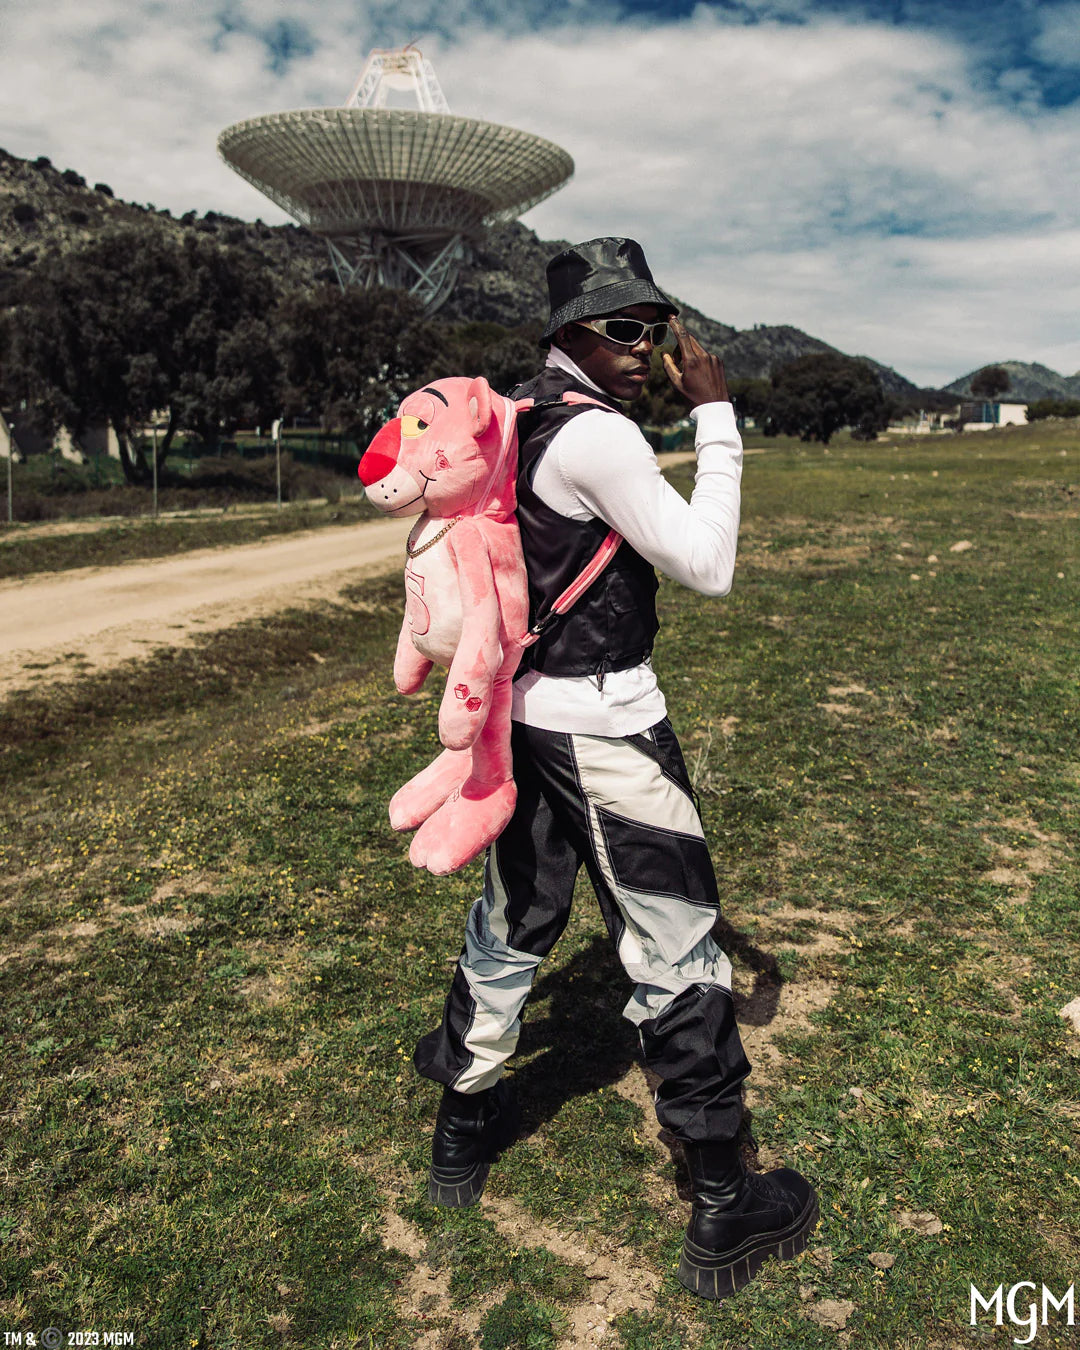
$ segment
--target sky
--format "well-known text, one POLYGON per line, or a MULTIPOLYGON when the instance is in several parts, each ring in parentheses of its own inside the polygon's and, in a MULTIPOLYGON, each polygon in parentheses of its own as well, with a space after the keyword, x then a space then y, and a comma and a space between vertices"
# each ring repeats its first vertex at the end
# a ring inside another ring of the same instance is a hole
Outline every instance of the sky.
POLYGON ((871 355, 920 384, 940 385, 992 361, 1029 360, 1072 375, 1080 364, 1080 0, 711 0, 564 0, 49 0, 0 0, 0 147, 28 159, 43 155, 128 199, 182 212, 211 210, 277 224, 287 217, 219 160, 214 143, 222 127, 261 113, 344 103, 370 48, 416 42, 433 63, 452 112, 516 126, 550 138, 572 154, 577 168, 568 185, 522 218, 544 240, 627 234, 642 241, 660 286, 734 327, 790 323, 849 353, 871 355))

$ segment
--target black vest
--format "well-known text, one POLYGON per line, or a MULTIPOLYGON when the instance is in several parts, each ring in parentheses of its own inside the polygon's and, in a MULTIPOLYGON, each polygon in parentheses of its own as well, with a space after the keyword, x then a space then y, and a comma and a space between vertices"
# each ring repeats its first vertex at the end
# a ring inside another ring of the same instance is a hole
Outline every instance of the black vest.
MULTIPOLYGON (((518 414, 519 466, 517 485, 517 511, 528 578, 531 626, 548 614, 555 599, 576 579, 598 550, 611 526, 599 518, 584 523, 572 520, 543 503, 531 486, 542 455, 557 432, 573 417, 597 405, 561 403, 562 394, 570 389, 601 400, 616 415, 622 415, 618 403, 589 389, 560 368, 546 367, 538 376, 517 388, 511 398, 534 398, 538 406, 518 414)), ((524 654, 521 670, 533 669, 555 677, 595 675, 602 683, 605 672, 631 668, 650 656, 658 626, 655 599, 658 584, 653 566, 624 541, 600 576, 566 615, 556 619, 524 654)))

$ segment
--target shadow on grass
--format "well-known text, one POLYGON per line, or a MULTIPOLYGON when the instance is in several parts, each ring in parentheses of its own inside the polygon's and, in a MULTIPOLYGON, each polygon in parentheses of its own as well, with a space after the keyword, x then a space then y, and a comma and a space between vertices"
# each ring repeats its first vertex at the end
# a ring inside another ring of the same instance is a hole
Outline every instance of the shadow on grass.
POLYGON ((749 993, 735 992, 734 997, 736 1019, 740 1024, 760 1027, 770 1024, 778 1012, 783 980, 776 957, 753 943, 748 935, 735 928, 728 920, 721 916, 712 929, 712 936, 734 962, 738 961, 754 971, 754 985, 749 993))
MULTIPOLYGON (((533 1005, 548 1003, 544 1015, 532 1021, 524 1020, 518 1053, 524 1062, 515 1074, 515 1087, 522 1111, 521 1137, 529 1136, 554 1117, 568 1101, 618 1083, 641 1058, 634 1026, 621 1015, 632 987, 608 939, 597 936, 562 968, 540 977, 529 1002, 533 1005)), ((712 932, 715 939, 733 959, 741 962, 756 972, 751 992, 735 995, 736 1019, 745 1025, 764 1026, 771 1022, 778 1011, 782 979, 776 957, 760 948, 728 921, 720 917, 712 932)), ((656 1075, 642 1065, 650 1089, 655 1089, 656 1075)))
POLYGON ((624 1077, 639 1055, 634 1027, 620 1015, 631 987, 608 939, 598 936, 561 968, 538 979, 530 1003, 548 1002, 546 1015, 524 1023, 518 1053, 527 1061, 515 1072, 515 1088, 523 1111, 522 1136, 530 1135, 555 1116, 566 1102, 615 1083, 624 1077))

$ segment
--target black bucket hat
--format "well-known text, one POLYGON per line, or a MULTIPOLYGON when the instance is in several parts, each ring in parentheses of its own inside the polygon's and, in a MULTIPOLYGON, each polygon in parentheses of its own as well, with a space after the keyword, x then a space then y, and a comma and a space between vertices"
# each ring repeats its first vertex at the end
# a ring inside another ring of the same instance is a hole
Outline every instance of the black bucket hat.
POLYGON ((678 307, 656 287, 641 245, 632 239, 608 237, 591 240, 571 247, 550 260, 546 269, 551 311, 549 320, 539 342, 546 347, 559 327, 573 321, 610 314, 618 309, 637 304, 654 304, 663 308, 670 314, 678 314, 678 307))

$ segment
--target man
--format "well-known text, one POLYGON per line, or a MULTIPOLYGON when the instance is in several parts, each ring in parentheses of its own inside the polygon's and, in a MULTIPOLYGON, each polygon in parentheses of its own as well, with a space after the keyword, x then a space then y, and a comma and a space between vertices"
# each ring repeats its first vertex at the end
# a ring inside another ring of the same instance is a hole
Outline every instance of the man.
POLYGON ((492 1157, 514 1137, 518 1113, 500 1073, 517 1043, 522 1010, 538 966, 566 925, 577 873, 584 862, 621 962, 636 987, 623 1013, 637 1027, 644 1061, 661 1079, 654 1098, 658 1120, 683 1144, 693 1187, 693 1209, 679 1271, 680 1282, 707 1298, 723 1298, 746 1283, 769 1255, 788 1258, 804 1248, 818 1215, 815 1192, 799 1173, 783 1168, 762 1176, 745 1172, 738 1148, 742 1082, 749 1070, 733 1015, 730 962, 709 935, 719 913, 716 882, 687 773, 650 660, 657 623, 655 568, 703 594, 722 595, 730 590, 735 559, 742 453, 723 368, 676 320, 677 308, 655 285, 639 244, 605 237, 566 250, 547 266, 551 314, 541 342, 549 347, 546 367, 513 396, 537 401, 519 420, 518 509, 534 625, 585 567, 612 526, 626 541, 581 600, 529 649, 514 691, 513 750, 518 799, 515 815, 488 855, 483 893, 470 912, 463 950, 439 1028, 421 1039, 413 1059, 419 1072, 445 1085, 435 1133, 429 1193, 435 1203, 459 1207, 479 1199, 492 1157), (665 373, 691 405, 699 465, 690 504, 665 482, 648 444, 618 404, 641 394, 654 350, 671 327, 679 343, 681 367, 665 353, 665 373), (568 390, 591 397, 591 405, 561 401, 568 390))

